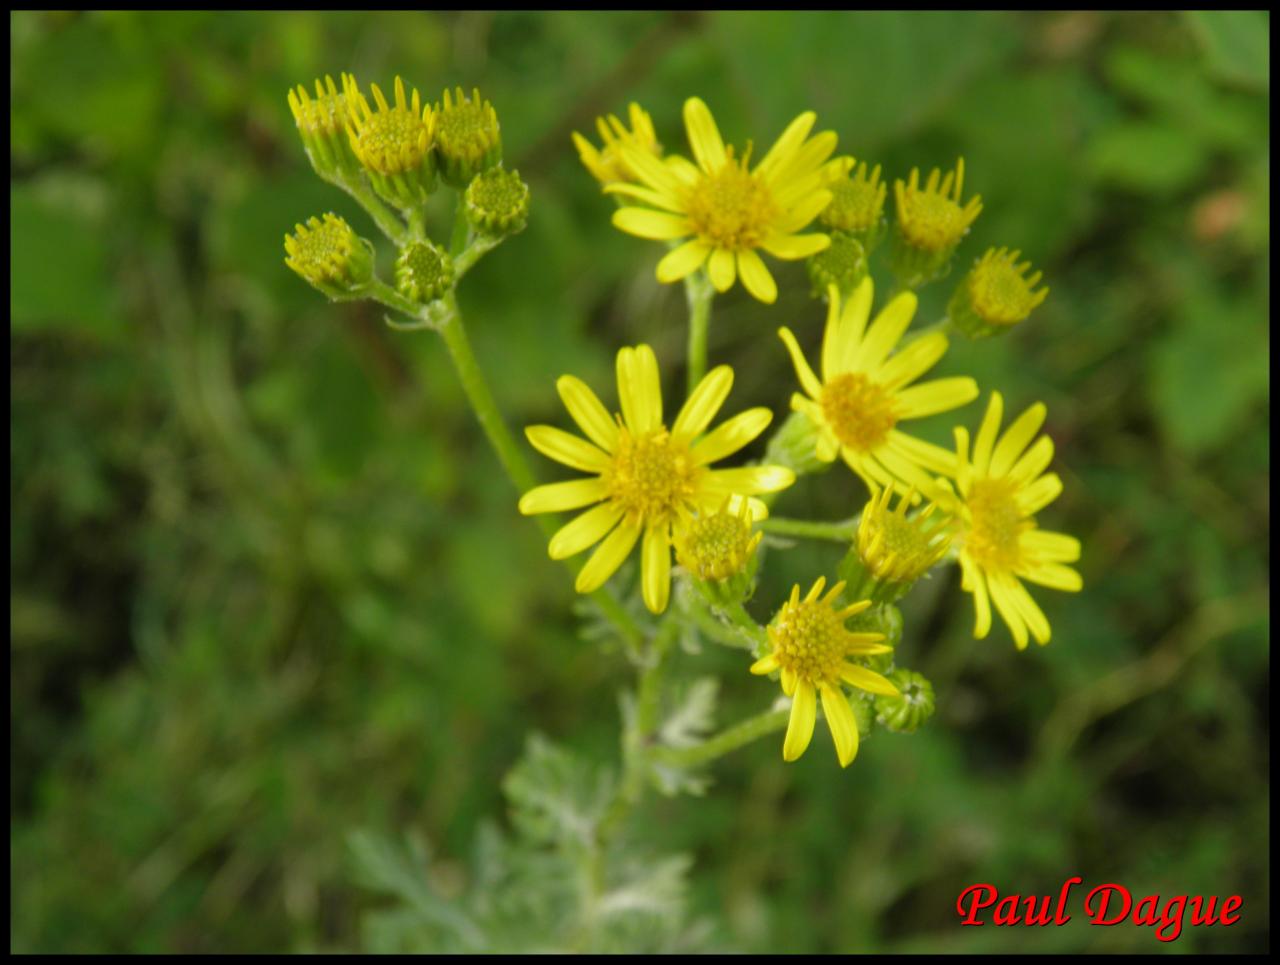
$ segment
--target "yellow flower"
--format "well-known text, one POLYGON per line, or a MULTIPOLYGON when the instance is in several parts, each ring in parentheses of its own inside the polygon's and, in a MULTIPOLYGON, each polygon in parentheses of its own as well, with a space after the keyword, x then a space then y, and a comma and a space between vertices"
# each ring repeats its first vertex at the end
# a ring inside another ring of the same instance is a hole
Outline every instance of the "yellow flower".
POLYGON ((352 75, 343 75, 344 91, 348 110, 347 129, 351 147, 369 175, 371 182, 382 196, 404 208, 410 208, 425 201, 435 186, 435 169, 432 151, 437 117, 429 104, 424 105, 417 89, 407 98, 404 82, 397 75, 394 85, 394 105, 390 105, 377 85, 372 83, 371 90, 378 110, 372 110, 352 75))
POLYGON ((764 535, 762 531, 752 532, 751 508, 747 500, 740 500, 735 512, 730 499, 726 499, 717 511, 686 516, 674 527, 673 542, 677 559, 684 568, 699 579, 706 581, 722 581, 745 571, 764 535))
POLYGON ((848 171, 853 159, 845 157, 827 161, 838 143, 834 131, 807 137, 817 117, 809 111, 796 118, 753 170, 748 168, 750 147, 739 158, 726 146, 704 101, 692 97, 684 104, 684 119, 696 164, 675 155, 663 161, 623 141, 617 147, 638 184, 614 182, 604 190, 633 198, 653 207, 624 207, 614 213, 613 222, 619 229, 640 237, 672 242, 687 238, 659 262, 656 276, 661 283, 677 282, 706 264, 710 280, 718 291, 727 291, 739 275, 751 295, 768 304, 776 300, 776 284, 757 251, 762 250, 780 259, 802 259, 828 247, 826 234, 798 234, 831 202, 828 184, 848 171))
POLYGON ((863 280, 842 308, 836 287, 828 289, 829 309, 822 349, 821 381, 807 363, 792 332, 785 327, 778 330, 789 351, 805 394, 794 393, 790 407, 806 415, 818 430, 816 453, 822 461, 832 462, 838 452, 872 490, 893 485, 896 480, 929 496, 937 488, 932 473, 954 474, 956 462, 953 453, 903 433, 896 427, 899 422, 951 410, 976 398, 979 389, 971 377, 950 377, 910 386, 942 357, 949 345, 945 335, 935 332, 920 337, 891 355, 913 318, 918 299, 908 291, 895 296, 868 327, 874 285, 869 277, 863 280))
POLYGON ((1018 263, 1021 251, 989 248, 957 287, 948 306, 948 316, 959 330, 972 337, 979 338, 1005 331, 1028 317, 1047 297, 1049 288, 1034 289, 1043 276, 1040 271, 1029 274, 1031 262, 1018 263))
POLYGON ((930 252, 948 251, 958 244, 982 210, 981 198, 975 195, 962 208, 960 201, 964 176, 964 161, 961 157, 954 172, 948 172, 943 178, 938 168, 932 170, 923 189, 919 184, 919 170, 913 168, 908 181, 896 180, 894 186, 898 224, 904 238, 915 248, 930 252))
POLYGON ((868 249, 873 248, 879 237, 884 203, 888 187, 880 179, 881 168, 878 164, 869 172, 864 161, 853 174, 844 177, 831 184, 832 201, 820 216, 821 222, 831 229, 850 233, 859 239, 868 249))
POLYGON ((1044 404, 1036 403, 1023 412, 996 441, 1002 417, 1002 397, 994 391, 970 456, 968 431, 961 427, 955 429, 958 465, 955 495, 949 508, 959 523, 956 537, 965 590, 973 594, 976 613, 974 636, 982 639, 990 631, 992 601, 1010 630, 1019 649, 1027 647, 1029 631, 1040 645, 1050 641, 1050 624, 1021 581, 1025 580, 1059 590, 1077 593, 1083 585, 1078 572, 1065 564, 1078 561, 1082 547, 1074 537, 1037 528, 1034 515, 1058 497, 1063 485, 1056 473, 1044 473, 1053 457, 1053 443, 1048 436, 1035 437, 1047 414, 1044 404))
MULTIPOLYGON (((683 511, 714 512, 729 495, 749 497, 787 488, 795 479, 792 470, 771 465, 715 470, 708 465, 735 452, 755 439, 769 424, 773 414, 766 408, 750 409, 705 432, 728 395, 734 379, 731 367, 722 365, 708 373, 695 388, 668 430, 664 420, 657 361, 649 345, 621 349, 617 356, 617 381, 621 414, 612 417, 586 383, 567 374, 557 381, 557 388, 568 411, 590 442, 548 425, 528 426, 526 436, 541 453, 592 477, 536 487, 522 497, 518 506, 524 515, 592 507, 556 532, 548 548, 552 559, 568 558, 603 540, 576 578, 576 591, 588 594, 601 586, 620 566, 642 535, 642 592, 649 610, 662 613, 669 598, 672 526, 683 511)), ((751 499, 753 515, 761 519, 767 512, 762 501, 751 499)))
MULTIPOLYGON (((332 77, 327 74, 323 80, 316 79, 314 100, 302 84, 288 92, 287 99, 308 156, 317 172, 329 179, 358 172, 359 166, 348 139, 346 131, 348 113, 346 96, 339 91, 332 77)), ((342 75, 345 87, 347 75, 342 75)))
POLYGON ((634 180, 628 167, 622 160, 619 153, 620 145, 626 144, 659 159, 662 155, 662 149, 657 140, 650 115, 634 102, 629 105, 630 131, 613 113, 595 121, 603 146, 598 149, 576 131, 571 134, 583 164, 594 177, 603 184, 614 182, 634 180))
POLYGON ((435 109, 435 146, 444 180, 456 188, 465 188, 473 177, 501 161, 502 149, 499 121, 495 110, 490 102, 482 98, 477 88, 469 99, 459 86, 452 94, 448 89, 443 92, 442 103, 437 102, 435 109))
POLYGON ((896 509, 889 509, 894 487, 885 487, 881 492, 873 492, 861 515, 856 541, 859 558, 874 581, 895 584, 909 584, 920 578, 946 554, 951 542, 949 528, 938 518, 930 518, 938 507, 932 501, 919 513, 909 518, 906 512, 915 495, 910 490, 900 498, 896 509))
POLYGON ((841 685, 842 681, 870 693, 900 697, 898 689, 882 675, 847 661, 848 657, 890 653, 893 649, 877 642, 885 638, 881 633, 855 633, 846 629, 843 622, 872 605, 865 599, 837 611, 832 604, 846 586, 841 581, 819 600, 826 579, 820 576, 802 601, 798 584, 767 629, 772 651, 752 665, 749 671, 760 676, 780 669, 782 689, 793 701, 783 748, 784 761, 794 761, 802 755, 810 743, 815 726, 817 697, 820 692, 824 713, 832 733, 841 767, 847 767, 858 753, 859 735, 854 713, 841 685))

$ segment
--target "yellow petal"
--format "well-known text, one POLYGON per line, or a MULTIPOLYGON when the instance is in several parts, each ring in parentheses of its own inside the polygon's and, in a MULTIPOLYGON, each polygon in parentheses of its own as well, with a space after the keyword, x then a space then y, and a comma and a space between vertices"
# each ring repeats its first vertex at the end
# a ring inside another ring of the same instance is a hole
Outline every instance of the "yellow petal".
POLYGON ((1016 646, 1020 651, 1028 646, 1028 636, 1026 624, 1006 584, 997 579, 995 574, 991 574, 988 582, 991 599, 1000 615, 1012 634, 1016 646))
POLYGON ((682 212, 683 206, 679 198, 655 190, 641 185, 624 182, 614 182, 605 185, 602 189, 603 193, 631 197, 666 211, 678 214, 682 212))
POLYGON ((847 767, 856 757, 859 744, 859 736, 855 718, 847 696, 838 688, 824 683, 821 689, 823 709, 835 744, 839 761, 842 767, 847 767))
POLYGON ((970 377, 952 377, 933 380, 901 390, 896 394, 899 417, 903 419, 920 418, 953 409, 966 404, 976 398, 979 393, 976 381, 970 377))
POLYGON ((755 495, 778 491, 791 485, 795 480, 795 473, 788 468, 777 466, 753 466, 730 469, 709 470, 699 487, 702 492, 723 495, 755 495))
POLYGON ((909 459, 914 463, 932 472, 952 476, 956 473, 957 465, 955 453, 936 445, 926 442, 894 428, 890 433, 888 441, 889 448, 909 459))
POLYGON ((846 358, 851 358, 856 347, 851 328, 841 323, 841 301, 838 287, 832 283, 827 288, 828 308, 821 351, 821 369, 824 382, 829 382, 843 372, 838 366, 846 358))
POLYGON ((664 162, 648 151, 625 143, 618 143, 617 149, 623 161, 637 179, 662 194, 675 197, 679 196, 683 187, 683 183, 664 162))
POLYGON ((661 283, 672 283, 681 280, 701 267, 711 253, 711 248, 701 241, 695 239, 687 241, 664 256, 657 265, 656 276, 661 283))
POLYGON ((1041 436, 1018 460, 1006 475, 1010 480, 1023 485, 1028 484, 1046 470, 1053 460, 1054 444, 1050 436, 1041 436))
POLYGON ((614 212, 612 219, 614 226, 637 237, 656 240, 670 240, 685 237, 692 233, 692 227, 686 218, 676 215, 644 208, 630 207, 620 209, 614 212))
POLYGON ((696 160, 703 170, 709 174, 716 173, 724 164, 726 160, 725 148, 720 134, 708 107, 700 98, 690 97, 684 104, 683 115, 689 141, 696 160))
POLYGON ((788 728, 784 739, 783 758, 788 762, 797 760, 804 752, 811 740, 816 720, 816 695, 813 685, 807 682, 798 682, 793 699, 788 728))
POLYGON ((892 682, 883 676, 866 668, 847 663, 841 666, 840 673, 841 679, 853 686, 865 691, 876 694, 895 697, 902 696, 892 682))
POLYGON ((1019 575, 1024 579, 1039 585, 1066 592, 1079 592, 1082 588, 1082 578, 1078 571, 1070 567, 1056 563, 1041 563, 1019 571, 1019 575))
POLYGON ((611 463, 609 456, 602 450, 580 438, 557 428, 545 425, 526 426, 525 432, 527 439, 538 451, 552 459, 576 469, 588 472, 599 473, 608 468, 611 463))
POLYGON ((591 593, 600 587, 614 574, 630 552, 640 535, 641 528, 638 520, 627 518, 622 521, 599 546, 579 573, 575 583, 575 589, 580 593, 591 593))
POLYGON ((976 564, 972 563, 966 555, 962 554, 959 558, 964 576, 964 589, 972 593, 974 598, 975 613, 974 639, 983 639, 988 635, 991 623, 990 602, 985 574, 976 564))
POLYGON ((809 366, 795 338, 790 329, 784 326, 778 330, 778 334, 788 349, 799 380, 806 393, 815 400, 820 398, 822 393, 822 384, 809 366))
POLYGON ((1043 403, 1036 403, 1028 408, 1007 428, 991 456, 990 476, 1003 476, 1011 469, 1035 436, 1044 421, 1047 410, 1043 403))
POLYGON ((1060 494, 1063 487, 1060 477, 1055 473, 1050 473, 1040 477, 1034 482, 1018 491, 1015 497, 1016 504, 1023 515, 1034 515, 1054 501, 1060 494))
POLYGON ((775 654, 770 653, 753 663, 749 669, 750 673, 757 675, 766 675, 778 669, 779 665, 775 654))
POLYGON ((804 141, 816 120, 816 113, 809 111, 798 115, 787 127, 756 166, 753 173, 767 177, 776 170, 788 166, 804 141))
POLYGON ((769 254, 783 260, 796 260, 806 258, 825 250, 830 246, 830 237, 825 234, 799 234, 775 233, 761 242, 760 247, 769 254))
POLYGON ((647 432, 658 428, 662 421, 662 403, 656 359, 650 347, 642 344, 633 348, 624 348, 618 351, 616 366, 619 396, 623 417, 629 429, 636 434, 647 432))
POLYGON ((668 527, 664 524, 657 526, 649 526, 645 531, 642 549, 642 593, 647 609, 656 614, 662 613, 666 608, 669 600, 671 555, 668 527))
POLYGON ((1074 562, 1080 558, 1081 544, 1079 540, 1069 535, 1036 528, 1023 533, 1020 539, 1021 548, 1026 553, 1048 562, 1061 563, 1074 562))
POLYGON ((974 444, 972 463, 975 474, 980 477, 987 476, 992 452, 1002 416, 1002 395, 997 391, 993 391, 985 414, 974 444))
POLYGON ((949 344, 946 336, 940 333, 932 333, 916 339, 889 358, 879 371, 879 379, 886 390, 893 391, 907 385, 922 375, 936 364, 946 352, 949 344))
POLYGON ((773 304, 777 299, 777 286, 768 269, 755 251, 750 249, 738 252, 737 259, 738 272, 749 293, 765 304, 773 304))
POLYGON ((917 297, 910 291, 895 296, 871 324, 854 359, 853 369, 864 372, 875 372, 898 343, 911 322, 917 308, 917 297))
POLYGON ((1001 579, 1004 589, 1019 615, 1026 624, 1038 644, 1043 645, 1049 642, 1051 637, 1051 627, 1044 613, 1026 589, 1016 577, 1006 573, 1001 579))
POLYGON ((840 324, 844 332, 841 340, 845 351, 835 359, 838 372, 851 371, 854 361, 864 339, 874 297, 874 285, 872 279, 868 274, 859 284, 842 308, 840 319, 840 324))
POLYGON ((598 477, 549 484, 536 487, 523 495, 519 503, 519 509, 522 514, 527 515, 575 509, 595 503, 605 498, 607 492, 603 480, 598 477))
POLYGON ((734 376, 732 368, 727 365, 721 365, 708 372, 690 394, 672 426, 672 437, 688 440, 702 433, 710 423, 723 404, 732 387, 734 376))
POLYGON ((618 430, 616 423, 595 394, 583 381, 574 376, 566 375, 558 379, 556 384, 558 392, 570 416, 590 439, 607 452, 612 452, 617 440, 618 430))
POLYGON ((601 539, 613 528, 622 517, 624 510, 621 505, 615 502, 605 502, 581 514, 558 530, 549 543, 548 551, 551 558, 557 560, 567 558, 581 552, 601 539))
MULTIPOLYGON (((782 216, 775 221, 772 226, 774 232, 786 234, 798 233, 808 226, 830 203, 833 196, 831 191, 824 188, 816 187, 810 189, 809 193, 797 198, 795 204, 782 216)), ((779 203, 783 203, 779 198, 779 203)))
POLYGON ((735 261, 733 252, 720 248, 712 250, 708 263, 708 274, 713 285, 719 293, 726 291, 732 286, 735 279, 735 261))
POLYGON ((706 465, 726 457, 747 445, 762 433, 772 420, 772 414, 769 409, 761 407, 745 411, 727 420, 698 442, 691 450, 691 457, 696 465, 706 465))

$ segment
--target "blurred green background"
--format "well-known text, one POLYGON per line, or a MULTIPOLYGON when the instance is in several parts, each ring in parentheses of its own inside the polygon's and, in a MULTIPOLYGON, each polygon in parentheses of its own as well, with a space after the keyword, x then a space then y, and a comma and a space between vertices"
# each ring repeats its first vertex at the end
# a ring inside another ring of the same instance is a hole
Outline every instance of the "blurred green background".
MULTIPOLYGON (((878 733, 842 773, 823 733, 799 764, 784 766, 772 737, 717 763, 708 797, 651 801, 638 832, 657 850, 691 852, 693 913, 711 922, 710 946, 755 951, 1264 950, 1269 947, 1269 269, 1269 17, 1265 14, 544 14, 39 14, 11 14, 11 949, 25 951, 274 951, 363 947, 362 915, 385 901, 355 883, 346 842, 352 828, 421 834, 434 848, 433 887, 463 889, 478 818, 504 813, 500 782, 534 729, 598 761, 616 757, 617 687, 632 681, 625 659, 579 640, 570 589, 486 448, 437 339, 388 331, 371 304, 329 305, 283 266, 282 236, 297 221, 332 208, 373 238, 366 215, 311 174, 284 99, 288 86, 343 69, 386 86, 397 71, 433 99, 448 84, 479 85, 499 110, 508 160, 533 186, 531 225, 470 275, 460 293, 478 352, 513 422, 564 421, 552 379, 572 371, 610 395, 613 352, 643 339, 656 347, 669 394, 683 386, 684 293, 652 280, 661 248, 610 228, 611 205, 577 162, 568 134, 635 98, 651 111, 664 145, 685 152, 679 105, 694 92, 709 102, 728 140, 766 146, 795 114, 812 107, 849 152, 898 176, 966 156, 968 189, 986 200, 960 263, 994 244, 1021 248, 1047 274, 1049 301, 1008 338, 954 345, 942 368, 1004 391, 1008 412, 1045 400, 1066 492, 1040 522, 1084 539, 1082 595, 1037 592, 1055 628, 1050 646, 1017 654, 1003 627, 974 642, 971 603, 948 574, 909 599, 903 654, 938 687, 938 716, 914 738, 878 733), (1242 894, 1242 921, 1160 944, 1147 928, 960 929, 953 909, 959 889, 979 880, 1025 894, 1052 894, 1072 874, 1158 894, 1242 894)), ((710 358, 736 366, 733 409, 763 403, 782 414, 795 379, 774 328, 787 323, 816 345, 823 316, 798 265, 781 267, 779 304, 762 307, 738 289, 714 305, 710 358)), ((782 515, 845 519, 865 498, 850 472, 807 477, 776 505, 782 515)), ((677 661, 721 680, 723 724, 775 698, 732 653, 706 651, 677 661)), ((838 545, 776 549, 752 610, 765 619, 792 583, 833 571, 838 545)), ((940 316, 951 282, 924 291, 921 320, 940 316)), ((940 417, 925 434, 945 443, 952 420, 940 417)))

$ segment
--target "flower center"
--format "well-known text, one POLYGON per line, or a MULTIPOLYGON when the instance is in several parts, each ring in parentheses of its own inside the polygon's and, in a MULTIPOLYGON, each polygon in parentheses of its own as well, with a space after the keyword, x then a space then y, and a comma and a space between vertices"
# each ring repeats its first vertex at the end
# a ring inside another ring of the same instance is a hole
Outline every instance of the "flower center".
POLYGON ((363 124, 358 134, 360 154, 365 163, 380 174, 392 175, 414 169, 422 162, 428 147, 428 129, 419 115, 397 107, 390 110, 373 113, 363 124))
POLYGON ((1019 535, 1032 524, 1018 510, 1015 498, 1015 486, 1005 479, 983 479, 974 481, 966 501, 971 522, 964 537, 966 551, 983 568, 989 570, 1013 570, 1021 563, 1019 535))
POLYGON ((832 200, 821 216, 821 220, 830 227, 843 231, 862 232, 876 226, 880 219, 887 191, 886 185, 879 181, 880 170, 878 166, 871 175, 867 175, 866 163, 862 163, 854 176, 847 176, 831 184, 832 200))
POLYGON ((758 540, 752 538, 751 525, 745 515, 734 515, 725 510, 703 515, 690 520, 674 539, 678 558, 682 566, 700 578, 706 580, 723 580, 740 571, 748 560, 758 540))
POLYGON ((793 672, 799 677, 810 682, 836 679, 847 651, 847 632, 837 614, 830 605, 819 600, 802 601, 794 605, 787 603, 769 629, 769 634, 774 647, 774 654, 780 666, 793 672))
POLYGON ((825 418, 842 444, 858 452, 870 451, 884 442, 897 420, 892 397, 876 383, 859 373, 842 373, 823 386, 821 402, 825 418))
POLYGON ((776 214, 776 205, 769 189, 762 179, 749 172, 746 167, 746 157, 739 161, 730 156, 728 162, 714 175, 704 175, 691 190, 686 207, 688 217, 699 237, 717 248, 739 251, 755 248, 763 241, 776 214))
POLYGON ((443 95, 443 108, 438 114, 436 137, 439 151, 445 155, 474 163, 478 163, 501 143, 497 117, 491 104, 481 98, 478 89, 469 100, 460 88, 453 97, 448 90, 443 95))
POLYGON ((667 520, 674 516, 677 508, 691 502, 701 468, 693 462, 687 446, 674 443, 665 428, 637 435, 622 426, 611 467, 603 474, 610 499, 620 503, 629 515, 636 515, 648 522, 667 520))
POLYGON ((286 248, 291 266, 306 278, 319 283, 340 281, 346 278, 352 255, 358 241, 345 221, 331 214, 325 214, 323 221, 313 216, 306 225, 298 225, 295 234, 286 239, 286 248))
POLYGON ((917 192, 907 196, 909 210, 901 219, 902 230, 908 241, 917 247, 930 251, 941 251, 957 244, 967 231, 968 225, 964 212, 956 202, 944 196, 929 192, 917 192))
POLYGON ((970 299, 974 310, 981 319, 991 324, 1014 324, 1025 319, 1047 294, 1047 288, 1038 293, 1032 290, 1041 277, 1038 272, 1029 278, 1024 274, 1030 264, 1016 265, 1017 252, 1010 253, 1002 249, 996 252, 990 252, 981 259, 969 276, 970 299))

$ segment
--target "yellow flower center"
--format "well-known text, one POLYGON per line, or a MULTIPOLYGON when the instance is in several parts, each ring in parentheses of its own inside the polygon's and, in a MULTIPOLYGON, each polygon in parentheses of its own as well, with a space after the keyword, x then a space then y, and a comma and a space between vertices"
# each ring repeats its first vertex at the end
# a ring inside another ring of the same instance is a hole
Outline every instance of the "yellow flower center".
POLYGON ((861 232, 876 226, 880 219, 888 187, 879 180, 879 167, 868 177, 866 163, 862 163, 855 175, 842 178, 831 184, 832 200, 821 216, 821 221, 828 226, 842 231, 861 232))
POLYGON ((821 403, 825 419, 843 445, 861 453, 872 450, 884 442, 897 420, 893 399, 881 386, 859 373, 842 373, 825 384, 822 391, 821 403))
POLYGON ((836 679, 847 652, 848 634, 836 612, 829 604, 818 599, 785 605, 768 629, 775 656, 781 669, 792 671, 801 679, 813 682, 836 679))
POLYGON ((968 279, 971 304, 976 314, 987 323, 1011 325, 1023 320, 1047 297, 1048 289, 1044 288, 1037 292, 1032 291, 1042 275, 1038 272, 1028 278, 1025 273, 1031 265, 1015 263, 1019 253, 1002 249, 988 252, 975 266, 968 279))
POLYGON ((692 459, 687 445, 674 443, 665 427, 636 436, 622 426, 611 465, 603 475, 610 499, 622 505, 629 515, 637 515, 649 522, 671 519, 678 508, 691 502, 701 470, 692 459))
POLYGON ((316 283, 343 281, 347 276, 354 251, 359 242, 353 231, 344 220, 331 214, 325 214, 323 221, 315 217, 310 218, 306 225, 298 225, 294 234, 286 237, 287 264, 305 278, 316 283))
POLYGON ((743 515, 734 515, 725 510, 692 518, 676 535, 674 540, 679 563, 702 580, 723 580, 743 569, 758 541, 752 537, 750 521, 743 515))
POLYGON ((764 240, 776 215, 777 207, 770 190, 763 180, 747 170, 747 157, 739 161, 731 157, 716 174, 703 176, 690 192, 686 206, 687 215, 699 237, 716 248, 738 251, 756 248, 764 240))
POLYGON ((500 137, 497 116, 491 104, 481 98, 477 89, 469 100, 459 87, 454 97, 446 90, 443 96, 443 109, 438 112, 436 139, 441 154, 451 158, 477 163, 500 144, 500 137))
POLYGON ((358 134, 357 154, 366 165, 382 175, 393 175, 414 169, 422 163, 429 146, 429 131, 421 116, 408 110, 397 107, 390 110, 375 112, 362 124, 358 134))
POLYGON ((1015 569, 1021 562, 1019 538, 1021 533, 1032 524, 1020 514, 1015 498, 1016 487, 1006 479, 981 479, 974 482, 966 499, 970 520, 968 530, 964 537, 966 551, 983 569, 999 571, 1015 569))
POLYGON ((930 251, 940 251, 955 246, 968 230, 968 221, 964 212, 957 203, 938 194, 926 192, 916 192, 907 196, 907 210, 901 213, 901 228, 908 241, 917 247, 930 251))

